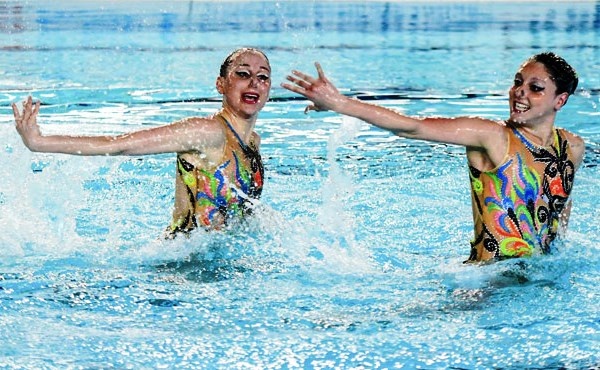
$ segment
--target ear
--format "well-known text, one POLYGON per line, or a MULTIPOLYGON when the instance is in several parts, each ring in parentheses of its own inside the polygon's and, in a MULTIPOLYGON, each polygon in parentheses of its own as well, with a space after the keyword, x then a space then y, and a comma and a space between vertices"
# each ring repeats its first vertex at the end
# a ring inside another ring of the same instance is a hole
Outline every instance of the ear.
POLYGON ((569 94, 565 92, 558 95, 555 100, 555 107, 554 107, 556 111, 560 110, 566 103, 568 99, 569 95, 569 94))
POLYGON ((216 82, 216 88, 219 93, 222 94, 224 93, 224 78, 220 76, 218 76, 216 82))

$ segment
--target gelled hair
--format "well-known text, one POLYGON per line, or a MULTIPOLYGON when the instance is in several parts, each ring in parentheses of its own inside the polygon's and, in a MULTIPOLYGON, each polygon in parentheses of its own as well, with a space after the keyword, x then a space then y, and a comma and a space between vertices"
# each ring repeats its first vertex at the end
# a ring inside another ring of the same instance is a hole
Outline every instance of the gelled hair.
POLYGON ((571 95, 575 92, 578 84, 578 77, 576 72, 571 65, 570 65, 561 57, 551 52, 546 52, 533 55, 527 62, 538 62, 544 65, 547 71, 556 85, 557 89, 556 93, 557 95, 565 92, 571 95))
POLYGON ((258 49, 249 47, 240 48, 235 50, 228 55, 225 59, 221 65, 220 70, 219 77, 226 77, 228 69, 233 62, 236 57, 241 54, 247 52, 253 52, 261 54, 266 60, 270 64, 269 60, 265 53, 258 49))

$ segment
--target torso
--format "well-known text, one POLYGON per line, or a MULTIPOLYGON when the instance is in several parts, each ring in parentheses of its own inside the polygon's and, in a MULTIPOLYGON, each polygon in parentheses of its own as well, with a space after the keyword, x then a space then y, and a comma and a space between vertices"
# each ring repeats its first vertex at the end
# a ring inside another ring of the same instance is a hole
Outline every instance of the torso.
POLYGON ((180 232, 188 232, 200 226, 209 229, 219 229, 226 225, 231 219, 249 214, 262 193, 264 171, 262 161, 254 139, 247 145, 240 139, 230 124, 224 117, 217 115, 215 120, 222 125, 225 141, 222 153, 209 153, 210 155, 195 153, 179 153, 177 157, 177 168, 175 198, 175 206, 173 214, 173 220, 169 230, 173 234, 180 232))
POLYGON ((493 259, 527 256, 537 253, 548 253, 557 234, 559 226, 559 217, 565 206, 572 188, 576 168, 574 155, 567 140, 568 134, 565 130, 555 129, 554 144, 547 147, 537 146, 515 127, 506 127, 505 131, 508 137, 505 160, 493 169, 486 171, 481 171, 470 165, 470 173, 475 234, 469 261, 483 261, 493 259))

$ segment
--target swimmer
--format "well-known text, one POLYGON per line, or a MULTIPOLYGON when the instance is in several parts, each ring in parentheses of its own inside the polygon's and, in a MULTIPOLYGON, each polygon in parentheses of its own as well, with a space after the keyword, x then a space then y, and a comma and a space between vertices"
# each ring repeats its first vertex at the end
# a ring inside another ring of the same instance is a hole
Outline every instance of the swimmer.
POLYGON ((317 78, 295 70, 286 78, 292 83, 283 83, 282 87, 304 96, 312 102, 305 111, 332 111, 357 118, 402 137, 465 146, 471 186, 474 232, 470 255, 466 262, 480 262, 550 253, 553 240, 566 231, 571 205, 570 196, 576 171, 582 162, 585 148, 584 141, 579 136, 554 126, 556 115, 576 90, 578 79, 576 72, 564 59, 551 52, 545 52, 533 56, 525 61, 516 72, 509 94, 509 117, 504 122, 478 117, 410 117, 393 110, 347 97, 339 93, 336 87, 327 79, 320 64, 316 62, 317 78))
POLYGON ((251 48, 242 48, 232 52, 222 63, 216 82, 216 89, 222 96, 222 108, 213 115, 206 117, 189 117, 164 126, 113 136, 99 136, 43 135, 37 122, 40 105, 39 101, 34 103, 31 95, 24 103, 22 114, 16 104, 12 104, 17 130, 26 146, 33 152, 47 152, 89 156, 96 155, 129 155, 133 156, 166 153, 176 153, 175 201, 171 225, 167 229, 167 237, 173 237, 179 233, 187 233, 199 226, 207 230, 221 229, 233 218, 251 213, 262 192, 264 171, 259 149, 260 137, 254 130, 258 114, 268 100, 271 86, 271 70, 269 60, 262 51, 251 48))

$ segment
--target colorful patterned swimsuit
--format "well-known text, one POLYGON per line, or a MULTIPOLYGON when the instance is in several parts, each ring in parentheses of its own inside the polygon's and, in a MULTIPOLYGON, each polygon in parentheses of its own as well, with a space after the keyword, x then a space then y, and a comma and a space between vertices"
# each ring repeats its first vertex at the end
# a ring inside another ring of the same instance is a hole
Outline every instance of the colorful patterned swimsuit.
POLYGON ((494 170, 482 172, 469 165, 471 182, 475 237, 471 244, 471 252, 468 262, 514 257, 529 256, 535 253, 549 253, 552 241, 556 238, 559 227, 559 217, 566 204, 573 185, 575 169, 573 162, 573 157, 563 130, 555 129, 554 145, 546 147, 537 146, 529 140, 517 128, 509 128, 508 134, 509 140, 506 161, 494 170))
POLYGON ((233 217, 246 215, 251 213, 252 208, 262 193, 264 171, 261 157, 257 148, 253 144, 247 145, 242 141, 229 122, 221 116, 216 116, 223 124, 226 138, 225 149, 222 161, 217 165, 209 168, 199 154, 179 154, 177 158, 176 201, 172 224, 168 230, 172 236, 178 232, 189 232, 200 225, 208 229, 218 229, 224 226, 233 217))

